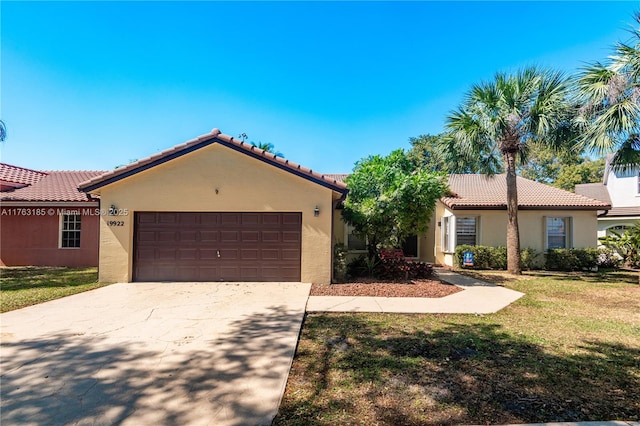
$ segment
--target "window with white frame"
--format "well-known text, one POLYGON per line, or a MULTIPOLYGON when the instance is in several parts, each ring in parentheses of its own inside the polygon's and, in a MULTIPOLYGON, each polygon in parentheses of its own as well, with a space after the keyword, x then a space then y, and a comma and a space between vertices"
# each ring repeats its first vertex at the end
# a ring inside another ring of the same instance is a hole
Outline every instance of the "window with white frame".
POLYGON ((80 248, 81 226, 81 215, 71 214, 66 214, 61 216, 60 239, 60 248, 80 248))
POLYGON ((442 217, 441 225, 442 231, 443 240, 442 245, 444 252, 450 252, 453 250, 454 244, 452 240, 452 232, 451 228, 453 221, 451 215, 446 217, 442 217))
POLYGON ((345 244, 347 247, 348 251, 352 251, 357 252, 362 251, 366 251, 367 249, 366 239, 361 238, 361 237, 354 233, 354 229, 351 225, 345 224, 345 244))
POLYGON ((571 218, 567 217, 546 217, 546 249, 562 249, 571 247, 571 218))
POLYGON ((442 245, 444 252, 453 252, 458 245, 478 245, 478 231, 479 217, 474 216, 460 217, 452 216, 442 217, 441 225, 443 238, 442 245))

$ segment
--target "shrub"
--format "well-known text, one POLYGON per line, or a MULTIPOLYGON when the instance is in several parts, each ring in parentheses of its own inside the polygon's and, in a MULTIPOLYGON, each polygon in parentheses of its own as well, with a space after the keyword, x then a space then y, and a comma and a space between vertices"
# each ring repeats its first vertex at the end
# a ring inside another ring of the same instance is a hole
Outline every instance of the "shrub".
POLYGON ((598 256, 597 263, 598 267, 611 269, 612 268, 618 268, 622 262, 622 258, 611 248, 607 247, 599 247, 598 250, 598 256))
POLYGON ((589 248, 585 249, 551 249, 547 251, 546 256, 545 269, 551 270, 566 271, 589 270, 597 268, 598 264, 599 251, 596 249, 589 248))
POLYGON ((530 270, 535 268, 539 266, 537 263, 537 259, 539 254, 535 249, 527 247, 528 248, 521 249, 521 265, 522 269, 526 270, 530 270))
POLYGON ((426 278, 432 274, 432 266, 424 262, 407 261, 402 250, 394 249, 390 250, 384 250, 380 251, 380 261, 376 269, 375 275, 380 278, 392 280, 402 280, 426 278))

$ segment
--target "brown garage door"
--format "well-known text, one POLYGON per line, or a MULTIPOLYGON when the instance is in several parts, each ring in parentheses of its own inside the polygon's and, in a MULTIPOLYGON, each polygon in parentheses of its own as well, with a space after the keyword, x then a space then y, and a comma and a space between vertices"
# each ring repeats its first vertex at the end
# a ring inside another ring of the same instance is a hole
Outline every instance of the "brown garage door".
POLYGON ((135 214, 134 265, 134 281, 300 281, 301 247, 301 213, 257 213, 171 212, 139 212, 135 214))

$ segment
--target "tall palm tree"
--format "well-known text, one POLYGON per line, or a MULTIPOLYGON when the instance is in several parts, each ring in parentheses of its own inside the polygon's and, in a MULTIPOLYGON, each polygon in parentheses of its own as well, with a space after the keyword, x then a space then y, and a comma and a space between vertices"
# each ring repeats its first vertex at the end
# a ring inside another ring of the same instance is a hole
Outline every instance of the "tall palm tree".
POLYGON ((5 121, 0 120, 0 142, 4 142, 5 140, 7 135, 6 126, 4 122, 5 121))
POLYGON ((498 73, 493 80, 473 86, 462 105, 447 118, 447 127, 454 152, 466 158, 482 158, 484 166, 480 172, 494 174, 504 168, 506 172, 508 221, 507 230, 507 255, 508 271, 513 274, 521 274, 519 229, 518 224, 518 200, 516 174, 516 165, 526 159, 527 145, 533 141, 555 147, 563 146, 572 136, 572 128, 571 121, 573 110, 568 101, 568 81, 561 73, 530 67, 513 74, 498 73))
POLYGON ((615 53, 604 63, 597 62, 584 68, 577 78, 577 85, 581 106, 579 118, 583 129, 581 141, 583 146, 600 154, 610 152, 615 152, 610 163, 614 170, 624 171, 640 164, 640 12, 636 12, 634 18, 637 25, 631 29, 632 38, 626 43, 618 43, 615 47, 615 53))

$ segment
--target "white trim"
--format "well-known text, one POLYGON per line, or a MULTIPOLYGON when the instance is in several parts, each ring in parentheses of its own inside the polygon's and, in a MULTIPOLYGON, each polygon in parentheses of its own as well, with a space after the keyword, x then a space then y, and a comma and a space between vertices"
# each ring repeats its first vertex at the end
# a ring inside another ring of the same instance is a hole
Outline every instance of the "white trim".
POLYGON ((561 219, 564 221, 565 231, 564 238, 565 236, 565 246, 561 249, 569 249, 574 247, 573 216, 543 216, 543 243, 544 251, 549 250, 549 244, 548 223, 548 219, 561 219))
MULTIPOLYGON (((63 247, 62 245, 64 228, 63 230, 64 222, 64 216, 73 216, 71 215, 67 215, 61 214, 63 215, 58 215, 59 219, 59 234, 58 249, 65 250, 78 250, 81 248, 82 234, 82 228, 78 231, 80 239, 80 246, 76 247, 63 247)), ((72 215, 75 216, 79 216, 80 218, 80 225, 82 222, 82 215, 72 215)))

